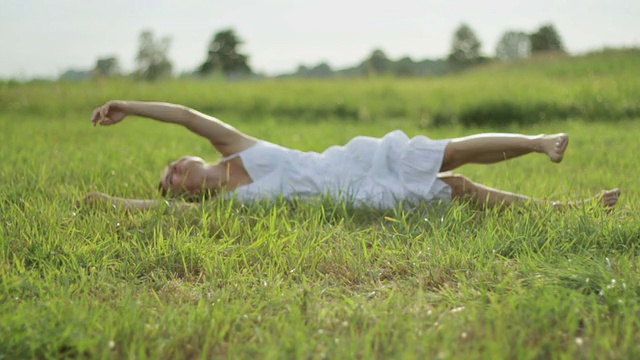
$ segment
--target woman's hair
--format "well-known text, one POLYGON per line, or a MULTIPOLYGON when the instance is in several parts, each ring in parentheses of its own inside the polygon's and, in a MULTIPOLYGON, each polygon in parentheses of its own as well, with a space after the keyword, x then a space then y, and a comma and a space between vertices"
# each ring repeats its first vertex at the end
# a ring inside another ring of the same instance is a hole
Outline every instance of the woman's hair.
POLYGON ((217 190, 211 189, 204 189, 204 191, 200 193, 192 193, 185 191, 180 193, 176 193, 168 189, 163 186, 162 182, 159 182, 158 189, 162 196, 170 198, 176 198, 190 203, 201 202, 208 200, 213 197, 217 194, 217 190))

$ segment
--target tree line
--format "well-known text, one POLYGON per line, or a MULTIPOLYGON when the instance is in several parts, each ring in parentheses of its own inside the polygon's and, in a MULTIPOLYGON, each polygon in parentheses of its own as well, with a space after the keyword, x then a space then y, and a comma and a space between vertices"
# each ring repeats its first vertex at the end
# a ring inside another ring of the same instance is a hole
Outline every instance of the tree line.
MULTIPOLYGON (((529 34, 522 31, 517 31, 511 30, 504 33, 497 44, 495 52, 497 58, 501 60, 509 60, 526 58, 536 53, 549 52, 566 52, 559 33, 552 24, 545 24, 536 31, 529 34)), ((467 24, 462 24, 455 32, 453 38, 451 51, 448 57, 449 63, 456 68, 462 68, 489 60, 481 55, 481 43, 471 28, 467 24)))
MULTIPOLYGON (((416 76, 439 75, 454 71, 459 71, 495 59, 504 61, 526 58, 540 52, 566 52, 560 36, 553 24, 545 24, 532 33, 516 30, 509 30, 504 33, 496 46, 494 58, 482 56, 482 44, 471 27, 463 23, 454 31, 449 55, 444 59, 415 61, 407 56, 396 61, 391 59, 380 49, 376 49, 359 64, 349 68, 334 70, 325 62, 312 67, 301 65, 293 73, 280 75, 279 77, 294 77, 317 78, 337 76, 376 76, 381 75, 404 76, 416 76)), ((92 77, 99 78, 121 76, 132 76, 138 79, 152 81, 173 76, 173 65, 168 55, 171 43, 171 37, 156 38, 152 31, 146 30, 140 34, 136 62, 136 70, 131 74, 124 74, 116 56, 100 57, 91 71, 84 72, 71 70, 62 75, 61 79, 68 79, 92 77)), ((236 33, 234 29, 229 28, 216 32, 207 46, 203 62, 195 70, 181 75, 200 77, 221 76, 230 79, 237 78, 262 77, 252 70, 249 64, 249 56, 241 51, 243 41, 236 33)))

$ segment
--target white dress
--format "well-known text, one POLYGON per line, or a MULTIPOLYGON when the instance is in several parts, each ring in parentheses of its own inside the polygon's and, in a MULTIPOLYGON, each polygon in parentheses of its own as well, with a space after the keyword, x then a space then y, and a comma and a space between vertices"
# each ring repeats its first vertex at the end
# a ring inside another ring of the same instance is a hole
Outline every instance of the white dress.
POLYGON ((400 201, 412 204, 433 201, 449 201, 451 197, 451 190, 449 186, 437 178, 442 162, 444 150, 449 140, 432 140, 424 136, 410 138, 402 131, 396 130, 380 138, 360 136, 354 138, 343 146, 332 146, 322 153, 295 150, 264 141, 260 141, 255 145, 239 153, 222 160, 239 156, 253 183, 236 188, 229 195, 243 201, 283 198, 289 199, 304 197, 329 196, 334 199, 351 201, 357 206, 370 206, 383 209, 396 207, 400 201))

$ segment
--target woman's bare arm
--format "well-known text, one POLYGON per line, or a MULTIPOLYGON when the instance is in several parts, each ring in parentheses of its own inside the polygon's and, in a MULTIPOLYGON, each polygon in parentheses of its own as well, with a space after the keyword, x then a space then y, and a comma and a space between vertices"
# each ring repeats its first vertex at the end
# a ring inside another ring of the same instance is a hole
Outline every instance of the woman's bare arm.
POLYGON ((76 206, 79 207, 85 205, 94 205, 103 204, 126 210, 148 210, 164 204, 174 209, 183 210, 194 208, 196 205, 184 202, 179 202, 173 201, 171 202, 151 199, 151 200, 130 199, 111 196, 100 192, 91 192, 84 196, 82 200, 76 202, 76 206))
POLYGON ((241 151, 255 144, 258 140, 243 133, 232 126, 223 122, 216 118, 181 105, 159 102, 123 101, 109 101, 95 110, 92 117, 92 124, 97 125, 112 125, 119 122, 129 115, 135 115, 145 117, 164 122, 181 125, 195 133, 208 139, 211 143, 224 157, 241 151))

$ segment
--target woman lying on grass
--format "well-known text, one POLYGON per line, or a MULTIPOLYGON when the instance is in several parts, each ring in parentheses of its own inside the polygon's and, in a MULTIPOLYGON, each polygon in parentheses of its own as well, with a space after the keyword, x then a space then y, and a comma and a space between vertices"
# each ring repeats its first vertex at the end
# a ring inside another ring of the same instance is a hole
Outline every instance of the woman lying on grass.
MULTIPOLYGON (((562 161, 568 142, 567 134, 529 136, 516 134, 482 134, 452 139, 432 140, 424 136, 409 138, 401 130, 394 131, 380 138, 358 136, 343 146, 332 146, 322 153, 294 150, 252 137, 217 119, 183 106, 165 103, 126 101, 110 101, 94 110, 92 124, 105 126, 116 124, 131 114, 180 125, 205 138, 221 153, 222 159, 215 163, 207 163, 199 157, 184 156, 173 162, 163 172, 158 186, 164 195, 180 196, 187 200, 200 200, 212 197, 225 196, 234 197, 244 202, 264 199, 312 197, 327 195, 334 199, 352 201, 357 206, 369 206, 382 209, 394 207, 400 203, 412 204, 460 199, 473 201, 483 206, 534 202, 556 207, 574 206, 583 202, 570 203, 542 200, 491 188, 450 172, 462 165, 472 163, 487 164, 499 162, 534 152, 545 154, 555 163, 562 161)), ((157 200, 140 200, 119 198, 100 193, 90 193, 84 199, 85 203, 106 202, 129 209, 147 209, 161 202, 157 200)), ((614 208, 621 193, 618 189, 604 191, 586 201, 596 201, 605 207, 614 208)), ((185 201, 177 206, 188 206, 185 201)))

